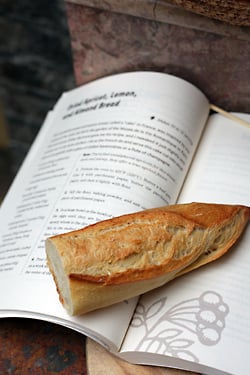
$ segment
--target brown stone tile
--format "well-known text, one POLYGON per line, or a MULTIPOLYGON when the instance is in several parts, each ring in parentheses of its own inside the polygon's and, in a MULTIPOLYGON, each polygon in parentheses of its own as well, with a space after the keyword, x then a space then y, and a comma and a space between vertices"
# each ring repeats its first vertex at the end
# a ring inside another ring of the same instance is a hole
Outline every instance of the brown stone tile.
POLYGON ((143 18, 67 3, 67 16, 70 30, 76 80, 78 85, 106 75, 127 71, 144 70, 154 70, 176 75, 187 80, 196 85, 207 95, 210 101, 227 110, 248 112, 250 107, 250 89, 249 85, 250 67, 249 53, 250 45, 248 41, 213 33, 150 20, 143 18))
POLYGON ((61 326, 45 322, 28 319, 21 319, 9 318, 0 320, 0 374, 23 375, 50 375, 54 374, 63 375, 86 375, 85 336, 61 326))

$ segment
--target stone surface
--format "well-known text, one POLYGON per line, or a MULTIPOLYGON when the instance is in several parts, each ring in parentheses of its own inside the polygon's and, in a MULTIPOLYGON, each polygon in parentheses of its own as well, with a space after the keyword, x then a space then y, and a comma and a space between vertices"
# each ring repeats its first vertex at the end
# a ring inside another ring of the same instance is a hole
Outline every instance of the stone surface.
POLYGON ((250 45, 248 41, 211 32, 203 31, 137 17, 96 8, 67 3, 67 11, 70 30, 76 80, 79 85, 103 76, 124 71, 147 70, 154 70, 176 75, 189 81, 201 89, 207 96, 212 103, 231 111, 249 112, 250 106, 250 88, 249 84, 250 68, 249 54, 250 50, 250 45))
MULTIPOLYGON (((236 8, 231 7, 230 11, 235 10, 231 13, 239 14, 238 20, 234 19, 237 25, 233 25, 228 22, 223 21, 213 18, 212 16, 220 7, 226 13, 225 16, 230 15, 224 9, 231 6, 226 0, 223 7, 220 0, 210 0, 210 2, 216 1, 216 6, 212 10, 208 1, 184 0, 156 0, 158 1, 145 0, 140 1, 130 0, 66 0, 66 2, 73 3, 81 5, 114 12, 124 14, 140 17, 152 20, 205 31, 213 32, 222 35, 232 36, 241 39, 250 40, 250 27, 240 26, 242 20, 241 16, 249 14, 250 2, 247 7, 242 5, 242 2, 248 2, 248 0, 241 0, 241 6, 237 0, 233 0, 236 8), (204 16, 202 12, 202 8, 205 14, 210 13, 211 17, 204 16), (198 8, 200 8, 200 12, 198 13, 198 8)), ((250 18, 246 16, 245 23, 246 25, 250 26, 250 18)))
POLYGON ((54 374, 63 375, 87 375, 85 351, 85 336, 61 326, 41 321, 30 319, 4 318, 0 320, 0 374, 7 375, 50 375, 54 374))
POLYGON ((10 138, 10 145, 12 160, 12 173, 15 174, 37 133, 45 117, 47 111, 51 109, 61 93, 66 90, 72 88, 75 84, 69 35, 65 7, 63 0, 38 0, 34 2, 27 0, 13 2, 2 0, 0 7, 0 99, 3 105, 7 125, 10 138))

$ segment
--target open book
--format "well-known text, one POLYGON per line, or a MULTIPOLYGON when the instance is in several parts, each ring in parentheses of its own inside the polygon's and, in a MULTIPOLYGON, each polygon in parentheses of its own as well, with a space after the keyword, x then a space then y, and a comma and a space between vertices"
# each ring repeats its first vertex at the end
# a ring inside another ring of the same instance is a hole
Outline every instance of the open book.
MULTIPOLYGON (((131 362, 180 368, 210 374, 228 373, 241 375, 249 372, 250 364, 249 350, 250 344, 250 270, 250 227, 245 231, 239 243, 218 261, 171 282, 142 296, 78 317, 69 317, 59 301, 54 282, 47 269, 44 245, 44 240, 49 236, 81 228, 89 224, 115 216, 157 206, 194 201, 249 205, 250 199, 249 176, 250 129, 218 114, 210 115, 210 103, 203 93, 188 82, 166 74, 149 72, 136 72, 116 75, 101 79, 63 94, 47 117, 0 209, 0 317, 32 317, 58 323, 83 333, 96 340, 114 353, 131 362)), ((238 114, 248 122, 250 115, 238 114)))

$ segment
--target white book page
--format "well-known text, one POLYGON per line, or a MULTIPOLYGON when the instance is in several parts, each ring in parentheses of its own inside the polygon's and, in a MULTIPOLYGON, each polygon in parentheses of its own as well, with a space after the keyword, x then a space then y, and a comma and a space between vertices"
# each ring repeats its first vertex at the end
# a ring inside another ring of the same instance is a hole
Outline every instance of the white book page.
MULTIPOLYGON (((250 155, 250 129, 218 114, 215 114, 210 117, 196 155, 189 172, 180 196, 178 202, 201 201, 215 203, 224 203, 249 205, 250 201, 249 181, 250 171, 249 157, 250 155)), ((239 116, 250 123, 250 115, 246 114, 236 114, 239 116)))
MULTIPOLYGON (((138 351, 137 355, 143 363, 148 361, 147 357, 142 352, 148 352, 158 354, 151 358, 155 363, 175 365, 191 370, 200 371, 206 374, 217 374, 221 372, 237 375, 249 373, 250 363, 249 351, 250 343, 250 290, 249 286, 250 280, 249 266, 250 262, 250 227, 248 226, 240 240, 228 253, 218 260, 172 282, 167 285, 144 296, 141 300, 141 304, 135 315, 123 346, 124 351, 138 351), (182 359, 190 360, 190 364, 182 359)), ((249 205, 250 199, 249 179, 250 173, 249 155, 250 157, 250 129, 237 124, 218 115, 214 115, 208 123, 206 130, 179 201, 184 202, 198 201, 249 205)), ((249 121, 250 117, 245 114, 244 118, 249 121)), ((134 355, 129 353, 130 357, 134 359, 134 355)))
POLYGON ((44 245, 44 240, 49 236, 77 229, 97 221, 130 212, 174 202, 182 184, 207 117, 209 108, 207 100, 196 88, 182 80, 166 75, 150 73, 129 73, 103 79, 76 89, 63 95, 49 116, 8 194, 1 208, 0 217, 0 282, 7 287, 0 290, 0 310, 34 312, 52 317, 65 323, 66 319, 78 329, 97 332, 119 346, 137 301, 127 301, 109 309, 108 315, 104 310, 88 317, 73 319, 67 316, 58 299, 54 283, 47 269, 44 245), (104 316, 108 317, 104 326, 104 316), (120 314, 115 313, 119 308, 120 314))

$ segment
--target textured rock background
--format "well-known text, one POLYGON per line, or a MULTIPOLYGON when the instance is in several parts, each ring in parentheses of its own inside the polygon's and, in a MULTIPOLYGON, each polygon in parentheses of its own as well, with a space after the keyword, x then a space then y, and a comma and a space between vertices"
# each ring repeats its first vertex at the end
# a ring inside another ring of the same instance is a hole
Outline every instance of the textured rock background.
POLYGON ((3 106, 5 119, 10 140, 10 146, 8 152, 0 150, 0 185, 7 184, 8 173, 13 177, 20 165, 41 125, 48 110, 52 108, 55 102, 62 92, 71 88, 75 85, 73 72, 71 48, 64 2, 60 0, 40 0, 32 1, 26 0, 16 1, 1 0, 0 9, 0 100, 3 106))

